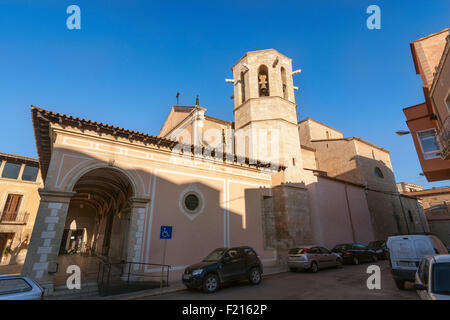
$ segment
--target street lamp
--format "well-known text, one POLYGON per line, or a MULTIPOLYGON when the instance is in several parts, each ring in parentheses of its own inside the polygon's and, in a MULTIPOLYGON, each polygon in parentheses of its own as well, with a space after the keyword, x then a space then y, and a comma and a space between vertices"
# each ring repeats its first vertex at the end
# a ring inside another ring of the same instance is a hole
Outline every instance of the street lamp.
POLYGON ((400 136, 406 135, 411 133, 409 132, 411 131, 402 130, 400 130, 395 133, 400 136))

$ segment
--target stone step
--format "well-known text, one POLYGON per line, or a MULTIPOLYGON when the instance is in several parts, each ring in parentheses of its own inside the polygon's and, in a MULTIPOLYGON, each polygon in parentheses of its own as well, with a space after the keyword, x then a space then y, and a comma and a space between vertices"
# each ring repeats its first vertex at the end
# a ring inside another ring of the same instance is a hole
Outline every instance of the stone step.
POLYGON ((79 298, 90 295, 98 295, 98 286, 96 282, 92 282, 88 283, 82 283, 80 289, 68 289, 67 286, 58 286, 54 288, 53 294, 45 297, 45 299, 49 300, 70 299, 74 299, 79 298))

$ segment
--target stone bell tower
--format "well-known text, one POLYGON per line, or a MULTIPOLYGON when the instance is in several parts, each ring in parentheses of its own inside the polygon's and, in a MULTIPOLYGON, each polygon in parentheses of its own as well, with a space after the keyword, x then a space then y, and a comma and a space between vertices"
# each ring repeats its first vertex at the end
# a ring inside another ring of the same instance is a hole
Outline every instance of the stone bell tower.
POLYGON ((295 102, 293 81, 292 60, 274 49, 247 52, 232 68, 234 88, 234 107, 236 146, 236 153, 245 152, 246 157, 264 160, 268 159, 273 162, 283 165, 287 168, 272 177, 273 192, 270 205, 275 223, 275 230, 267 231, 275 242, 273 246, 277 248, 281 262, 288 247, 313 242, 307 190, 304 181, 305 174, 303 169, 300 140, 298 130, 297 107, 295 102))
POLYGON ((244 152, 247 157, 255 159, 269 160, 287 167, 280 182, 290 182, 297 183, 301 182, 302 166, 301 150, 297 122, 297 106, 295 102, 292 72, 292 60, 274 49, 249 52, 236 63, 232 68, 234 80, 234 110, 236 137, 236 153, 244 152))

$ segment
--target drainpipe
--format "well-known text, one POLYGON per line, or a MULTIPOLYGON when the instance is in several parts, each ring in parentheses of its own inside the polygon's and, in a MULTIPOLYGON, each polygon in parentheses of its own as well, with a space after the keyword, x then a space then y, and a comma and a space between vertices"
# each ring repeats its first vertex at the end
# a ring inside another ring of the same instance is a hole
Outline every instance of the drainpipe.
POLYGON ((353 242, 355 243, 356 241, 356 239, 354 227, 353 223, 352 218, 351 210, 348 196, 348 192, 347 189, 348 185, 349 184, 345 183, 345 191, 347 207, 348 211, 349 219, 351 227, 352 233, 353 242))

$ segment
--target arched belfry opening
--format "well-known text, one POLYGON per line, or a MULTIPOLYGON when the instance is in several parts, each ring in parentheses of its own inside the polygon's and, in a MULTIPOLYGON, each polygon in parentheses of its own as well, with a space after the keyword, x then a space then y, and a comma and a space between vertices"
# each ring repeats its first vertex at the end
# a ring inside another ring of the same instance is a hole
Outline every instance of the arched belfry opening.
POLYGON ((263 65, 261 65, 258 70, 258 83, 259 93, 259 97, 266 96, 270 96, 269 81, 269 72, 267 66, 263 65))
POLYGON ((283 67, 281 67, 281 72, 282 88, 283 98, 287 100, 289 100, 289 96, 287 88, 287 82, 286 69, 283 67))
POLYGON ((241 103, 244 103, 246 100, 245 89, 246 91, 245 74, 244 72, 241 72, 240 77, 241 95, 241 103))

